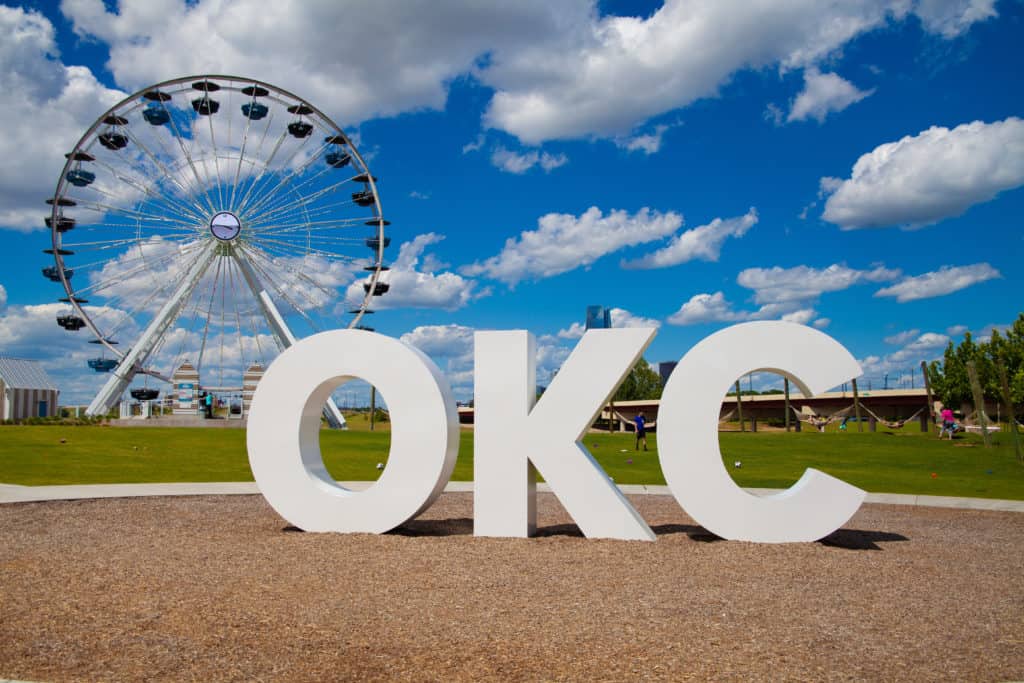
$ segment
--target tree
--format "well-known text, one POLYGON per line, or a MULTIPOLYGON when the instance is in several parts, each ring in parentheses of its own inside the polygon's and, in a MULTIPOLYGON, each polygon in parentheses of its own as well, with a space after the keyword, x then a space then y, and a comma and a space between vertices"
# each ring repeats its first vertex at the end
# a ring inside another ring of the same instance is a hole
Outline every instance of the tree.
POLYGON ((980 382, 986 398, 1002 400, 997 364, 1001 363, 1006 367, 1010 385, 1012 401, 1016 403, 1024 402, 1024 314, 1023 312, 1004 334, 995 329, 988 340, 977 344, 969 331, 957 347, 951 341, 945 350, 942 362, 934 361, 928 367, 929 379, 934 393, 943 403, 955 409, 964 403, 973 403, 966 367, 967 361, 973 360, 977 366, 980 382))
POLYGON ((619 387, 612 401, 644 400, 661 398, 662 384, 660 376, 653 370, 645 359, 641 358, 633 368, 619 387))

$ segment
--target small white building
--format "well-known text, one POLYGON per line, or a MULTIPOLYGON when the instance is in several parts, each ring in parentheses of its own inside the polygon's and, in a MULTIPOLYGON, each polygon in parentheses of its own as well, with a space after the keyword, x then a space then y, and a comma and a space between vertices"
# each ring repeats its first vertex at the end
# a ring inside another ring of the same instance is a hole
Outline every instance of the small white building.
POLYGON ((0 356, 0 420, 21 420, 31 417, 48 417, 57 415, 59 407, 59 390, 38 361, 0 356))
POLYGON ((199 373, 191 361, 185 360, 175 371, 172 376, 172 381, 175 400, 173 410, 174 414, 196 415, 199 410, 199 373))

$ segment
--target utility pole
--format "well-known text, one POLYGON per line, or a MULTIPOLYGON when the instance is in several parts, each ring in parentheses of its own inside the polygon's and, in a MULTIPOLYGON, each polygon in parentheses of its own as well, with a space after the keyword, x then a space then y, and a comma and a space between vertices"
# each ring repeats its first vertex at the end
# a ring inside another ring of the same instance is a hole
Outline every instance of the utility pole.
POLYGON ((975 412, 982 434, 985 448, 991 448, 991 438, 988 431, 988 420, 985 411, 984 396, 977 371, 976 365, 973 360, 966 361, 966 366, 975 404, 975 412))
POLYGON ((375 424, 376 396, 376 391, 375 386, 371 385, 370 398, 370 409, 369 430, 374 431, 375 424))
POLYGON ((926 399, 927 403, 926 408, 926 414, 930 417, 932 422, 934 422, 934 405, 926 361, 921 361, 921 367, 926 395, 926 399))
POLYGON ((740 393, 741 391, 740 382, 738 379, 735 383, 736 400, 737 410, 739 421, 740 429, 741 433, 745 431, 742 409, 742 402, 740 393))
POLYGON ((1019 462, 1024 463, 1024 453, 1017 428, 1016 419, 1005 365, 1000 359, 997 364, 1003 398, 1008 417, 1008 425, 1013 443, 1016 456, 1019 462))
POLYGON ((785 422, 785 428, 786 432, 790 432, 790 387, 788 378, 784 378, 784 400, 785 422))
POLYGON ((861 414, 859 397, 858 392, 857 380, 853 378, 852 384, 855 414, 859 432, 863 432, 863 425, 861 421, 861 414))

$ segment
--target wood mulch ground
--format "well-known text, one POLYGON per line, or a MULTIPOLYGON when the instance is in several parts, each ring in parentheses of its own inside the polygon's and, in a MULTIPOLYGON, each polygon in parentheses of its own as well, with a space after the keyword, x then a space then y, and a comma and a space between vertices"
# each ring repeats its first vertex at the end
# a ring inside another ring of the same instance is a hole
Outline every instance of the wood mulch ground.
POLYGON ((150 498, 0 505, 0 677, 28 680, 550 680, 1003 680, 1024 678, 1024 514, 867 505, 841 530, 820 543, 772 546, 720 541, 695 525, 669 496, 638 496, 631 499, 659 535, 656 544, 583 539, 552 495, 540 494, 540 539, 484 539, 471 536, 472 495, 446 493, 423 517, 388 535, 323 535, 293 531, 257 496, 150 498))

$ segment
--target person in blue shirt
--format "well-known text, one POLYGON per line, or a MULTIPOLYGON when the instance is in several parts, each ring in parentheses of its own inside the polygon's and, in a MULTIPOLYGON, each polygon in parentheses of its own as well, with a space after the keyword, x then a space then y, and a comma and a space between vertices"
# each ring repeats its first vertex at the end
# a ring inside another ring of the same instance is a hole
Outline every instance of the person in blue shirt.
POLYGON ((641 410, 634 418, 636 439, 636 444, 635 449, 639 451, 642 442, 644 451, 648 451, 646 436, 646 422, 644 414, 641 410))

